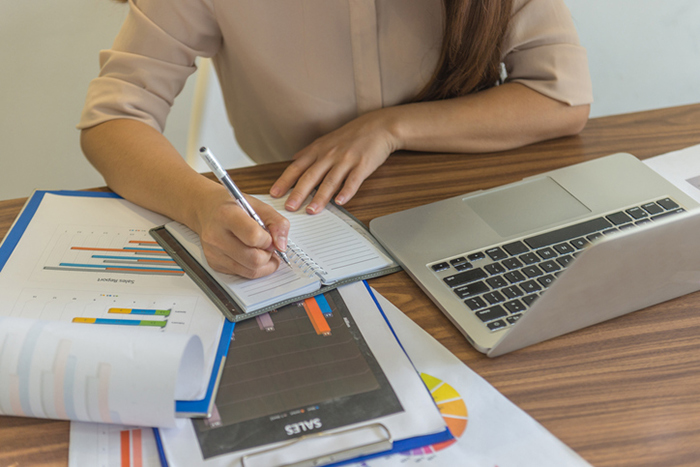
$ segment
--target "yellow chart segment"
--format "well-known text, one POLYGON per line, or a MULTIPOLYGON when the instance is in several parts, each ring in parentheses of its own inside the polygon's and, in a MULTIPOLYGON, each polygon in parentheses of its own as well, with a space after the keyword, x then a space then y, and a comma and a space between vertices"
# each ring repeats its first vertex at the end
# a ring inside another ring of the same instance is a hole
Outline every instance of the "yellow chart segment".
POLYGON ((453 440, 435 444, 429 447, 432 452, 436 452, 447 447, 456 442, 456 439, 460 438, 466 429, 468 417, 468 411, 465 403, 461 396, 453 387, 441 380, 425 373, 421 373, 421 377, 426 385, 435 401, 442 416, 455 439, 453 440))

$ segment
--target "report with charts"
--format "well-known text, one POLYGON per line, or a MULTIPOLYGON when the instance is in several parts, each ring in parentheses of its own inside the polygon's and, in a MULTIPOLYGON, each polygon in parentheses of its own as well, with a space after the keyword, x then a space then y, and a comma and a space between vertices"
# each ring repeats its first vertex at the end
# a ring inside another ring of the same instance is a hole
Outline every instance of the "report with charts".
POLYGON ((341 285, 398 271, 400 267, 360 222, 338 207, 330 204, 318 214, 308 215, 303 207, 294 213, 284 210, 284 200, 265 195, 256 197, 269 204, 290 221, 290 229, 287 253, 291 265, 281 263, 277 271, 268 276, 253 280, 217 272, 208 266, 198 235, 183 224, 172 222, 153 230, 152 235, 210 297, 230 320, 236 321, 254 316, 335 288, 341 285))
POLYGON ((149 235, 149 230, 169 219, 139 207, 110 193, 72 192, 36 192, 29 200, 0 247, 0 318, 4 319, 0 335, 0 413, 51 418, 63 418, 112 423, 145 424, 139 417, 158 412, 148 404, 158 405, 171 422, 148 422, 153 426, 174 423, 174 414, 207 414, 223 353, 228 347, 231 327, 217 309, 183 271, 149 235), (126 413, 117 409, 122 401, 129 407, 129 396, 141 400, 149 410, 129 408, 126 413), (186 368, 198 365, 201 375, 194 377, 186 368), (183 383, 191 386, 193 380, 197 384, 185 391, 177 389, 183 383), (165 379, 173 383, 166 388, 165 379), (147 377, 152 385, 143 383, 147 377))

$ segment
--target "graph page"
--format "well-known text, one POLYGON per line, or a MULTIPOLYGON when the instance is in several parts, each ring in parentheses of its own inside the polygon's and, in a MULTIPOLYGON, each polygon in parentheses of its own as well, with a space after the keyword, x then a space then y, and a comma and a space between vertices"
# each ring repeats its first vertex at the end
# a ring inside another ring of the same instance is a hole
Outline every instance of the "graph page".
MULTIPOLYGON (((177 428, 160 430, 169 463, 174 466, 241 466, 243 457, 247 466, 291 465, 303 461, 312 466, 310 458, 349 450, 359 457, 368 444, 379 444, 383 434, 390 433, 394 442, 402 440, 405 446, 423 446, 423 436, 438 441, 451 439, 443 419, 417 373, 396 339, 363 282, 357 282, 237 324, 231 344, 231 357, 227 361, 213 416, 205 421, 180 421, 177 428), (385 433, 377 429, 380 423, 385 433)), ((391 450, 391 445, 380 450, 391 450)))
MULTIPOLYGON (((120 198, 62 195, 46 193, 0 272, 0 316, 70 322, 83 327, 112 327, 123 330, 136 329, 154 333, 192 334, 198 336, 203 345, 205 374, 210 374, 215 357, 224 318, 199 289, 150 237, 149 229, 170 220, 120 198)), ((204 396, 207 381, 203 381, 197 397, 204 396)), ((6 250, 12 247, 7 238, 0 249, 6 250)))

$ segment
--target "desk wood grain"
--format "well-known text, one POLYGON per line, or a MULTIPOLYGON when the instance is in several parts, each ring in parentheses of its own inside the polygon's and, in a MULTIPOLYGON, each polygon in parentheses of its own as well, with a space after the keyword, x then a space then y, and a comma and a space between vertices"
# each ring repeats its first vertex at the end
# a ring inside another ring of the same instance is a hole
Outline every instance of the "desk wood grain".
MULTIPOLYGON (((595 466, 699 466, 700 460, 700 293, 692 294, 491 360, 474 350, 404 272, 372 280, 370 284, 506 396, 595 466)), ((630 152, 641 159, 700 143, 700 104, 589 120, 582 134, 496 154, 438 155, 401 152, 393 155, 365 184, 347 208, 365 223, 376 217, 448 197, 516 181, 527 176, 617 152, 630 152)), ((68 422, 0 417, 0 466, 67 466, 68 422)), ((251 193, 265 193, 287 164, 281 163, 239 169, 234 172, 237 183, 251 193)), ((4 236, 26 200, 0 201, 0 235, 4 236)))

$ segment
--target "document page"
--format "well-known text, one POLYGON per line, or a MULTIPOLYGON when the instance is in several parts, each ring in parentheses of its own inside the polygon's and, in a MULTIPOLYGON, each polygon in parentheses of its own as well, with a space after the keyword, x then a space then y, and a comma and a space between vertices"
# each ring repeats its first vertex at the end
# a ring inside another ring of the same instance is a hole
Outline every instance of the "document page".
POLYGON ((696 145, 687 148, 646 159, 643 162, 655 171, 664 177, 698 202, 700 202, 700 145, 696 145))
POLYGON ((165 452, 172 466, 239 466, 246 455, 245 466, 285 465, 333 453, 351 451, 352 457, 391 449, 390 439, 397 441, 432 435, 444 437, 445 425, 421 380, 390 330, 363 282, 356 282, 267 314, 237 324, 213 415, 210 419, 182 422, 178 428, 162 430, 165 452), (289 441, 298 440, 290 449, 289 441))
MULTIPOLYGON (((124 332, 138 328, 152 334, 190 334, 198 336, 203 345, 205 374, 211 374, 224 320, 220 312, 197 286, 149 235, 149 229, 170 220, 120 198, 64 195, 45 193, 24 231, 16 230, 28 221, 21 216, 0 247, 4 264, 0 264, 0 316, 67 322, 88 332, 103 327, 113 327, 124 332)), ((204 378, 197 398, 204 395, 208 381, 204 378)))

